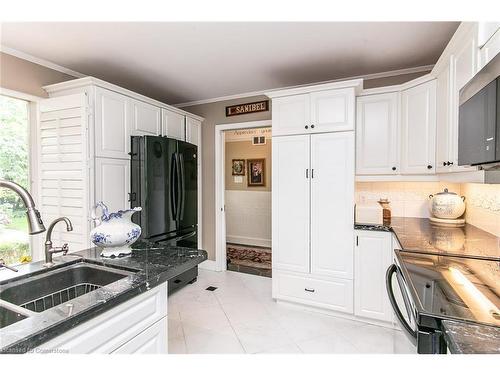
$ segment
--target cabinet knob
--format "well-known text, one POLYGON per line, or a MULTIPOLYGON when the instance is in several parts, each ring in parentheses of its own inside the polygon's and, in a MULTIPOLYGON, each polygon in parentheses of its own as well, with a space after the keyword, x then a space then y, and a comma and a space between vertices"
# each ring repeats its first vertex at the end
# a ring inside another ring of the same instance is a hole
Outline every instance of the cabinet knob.
POLYGON ((306 124, 305 129, 308 129, 308 126, 306 124))
POLYGON ((316 126, 313 124, 312 123, 311 128, 314 128, 316 126))
POLYGON ((453 165, 455 163, 451 162, 448 161, 447 164, 447 166, 453 165))
POLYGON ((433 168, 433 166, 432 165, 428 165, 427 168, 428 170, 429 168, 429 170, 433 168))
POLYGON ((393 168, 392 166, 392 171, 396 171, 397 168, 394 166, 393 168))
MULTIPOLYGON (((447 162, 443 162, 443 164, 442 162, 443 166, 447 166, 447 162)), ((448 163, 449 163, 449 162, 448 161, 448 163)))

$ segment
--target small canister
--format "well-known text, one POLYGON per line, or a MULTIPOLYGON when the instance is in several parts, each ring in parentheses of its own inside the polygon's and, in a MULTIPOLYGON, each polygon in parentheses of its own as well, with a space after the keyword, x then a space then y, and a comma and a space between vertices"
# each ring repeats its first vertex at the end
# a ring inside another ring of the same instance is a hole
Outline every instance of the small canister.
POLYGON ((390 203, 388 199, 386 198, 380 198, 378 202, 382 207, 383 209, 383 224, 386 225, 390 225, 391 223, 391 212, 390 203))

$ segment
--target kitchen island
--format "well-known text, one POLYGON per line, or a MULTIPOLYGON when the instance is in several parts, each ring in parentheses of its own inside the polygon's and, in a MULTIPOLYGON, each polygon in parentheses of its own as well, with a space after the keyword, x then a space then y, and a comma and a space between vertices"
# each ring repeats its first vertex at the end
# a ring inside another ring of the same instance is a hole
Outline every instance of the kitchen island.
POLYGON ((180 247, 165 247, 152 244, 135 248, 130 256, 112 259, 100 257, 100 250, 95 247, 55 258, 56 266, 45 268, 42 261, 18 266, 19 272, 2 271, 0 275, 0 306, 2 313, 17 314, 18 318, 14 323, 2 323, 0 330, 0 353, 52 352, 112 352, 127 347, 127 342, 161 323, 159 330, 166 331, 167 300, 167 282, 207 259, 207 251, 180 247), (42 295, 36 300, 27 295, 39 285, 46 284, 50 277, 53 293, 42 295), (101 281, 101 285, 88 282, 92 278, 101 281), (72 288, 63 288, 69 282, 74 284, 72 288))

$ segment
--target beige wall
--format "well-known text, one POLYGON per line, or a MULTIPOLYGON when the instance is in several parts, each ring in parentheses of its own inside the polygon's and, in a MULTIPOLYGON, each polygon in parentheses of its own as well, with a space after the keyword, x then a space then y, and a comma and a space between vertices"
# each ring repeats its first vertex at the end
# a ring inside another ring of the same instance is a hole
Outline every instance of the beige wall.
POLYGON ((362 86, 366 89, 387 86, 396 85, 404 83, 417 78, 426 74, 430 73, 430 71, 426 71, 422 72, 406 74, 394 76, 374 79, 365 80, 362 86))
POLYGON ((228 117, 225 116, 225 106, 268 99, 264 95, 258 96, 198 105, 183 108, 184 110, 204 117, 205 119, 202 125, 202 200, 203 198, 202 215, 202 248, 208 252, 209 259, 215 260, 215 128, 216 124, 224 124, 265 120, 271 120, 271 111, 228 117))
POLYGON ((70 75, 65 74, 37 64, 0 52, 0 87, 24 93, 42 97, 48 97, 47 93, 42 88, 42 86, 70 80, 77 78, 70 75))
POLYGON ((253 145, 251 141, 242 141, 226 142, 225 147, 225 190, 232 190, 255 191, 271 191, 271 139, 266 139, 266 145, 253 145), (248 176, 248 164, 246 161, 245 174, 242 183, 235 183, 232 174, 232 159, 243 159, 247 160, 252 159, 259 159, 264 157, 265 161, 265 186, 248 186, 247 182, 248 176))

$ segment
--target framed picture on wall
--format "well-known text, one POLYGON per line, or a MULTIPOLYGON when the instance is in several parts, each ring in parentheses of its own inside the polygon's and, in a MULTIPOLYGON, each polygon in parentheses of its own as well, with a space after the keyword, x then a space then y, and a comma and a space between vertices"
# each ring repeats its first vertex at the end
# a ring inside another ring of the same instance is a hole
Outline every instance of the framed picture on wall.
POLYGON ((232 159, 232 175, 235 176, 244 176, 245 174, 245 159, 232 159))
POLYGON ((248 167, 248 186, 265 186, 265 159, 247 159, 248 167))

